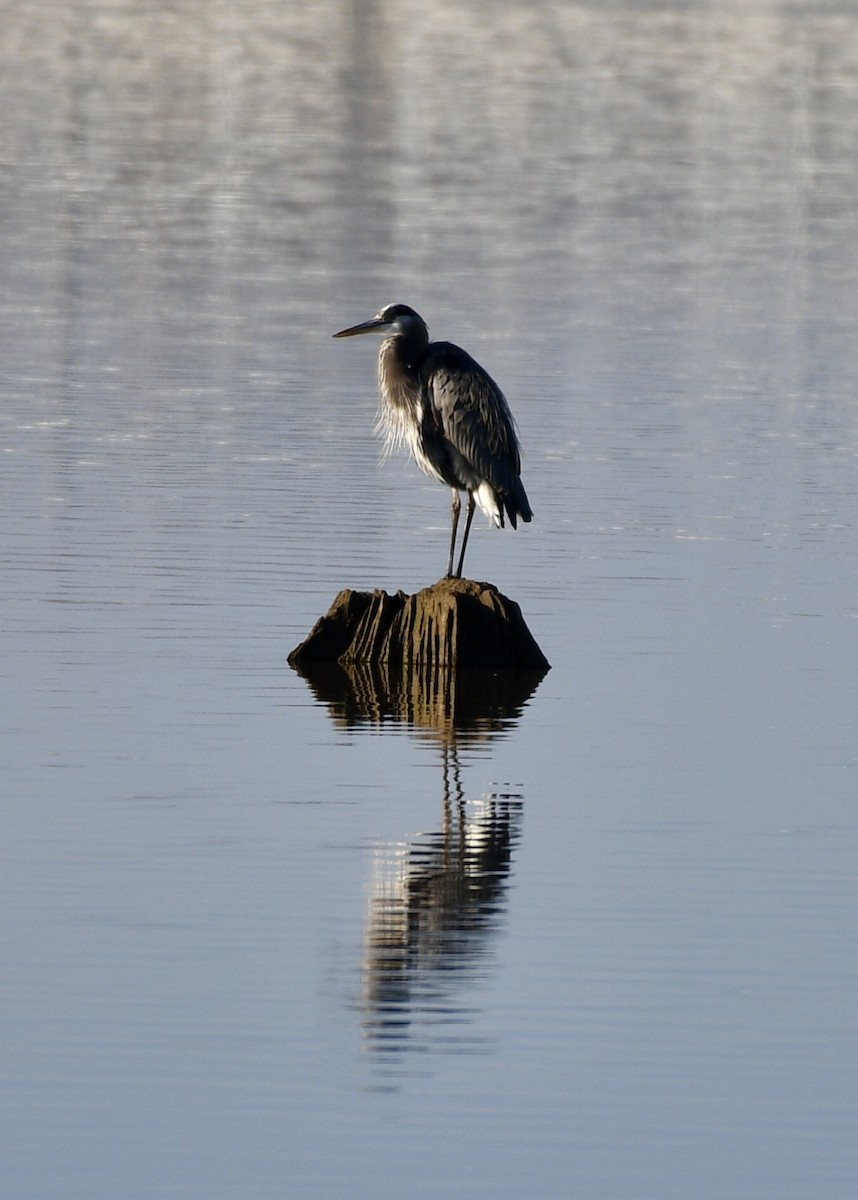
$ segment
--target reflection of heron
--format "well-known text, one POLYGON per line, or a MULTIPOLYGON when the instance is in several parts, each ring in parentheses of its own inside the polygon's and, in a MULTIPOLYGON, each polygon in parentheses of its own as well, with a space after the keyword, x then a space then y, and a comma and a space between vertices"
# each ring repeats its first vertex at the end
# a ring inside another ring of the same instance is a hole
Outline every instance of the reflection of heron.
POLYGON ((461 577, 466 546, 476 503, 497 527, 503 527, 505 513, 514 529, 519 518, 528 523, 533 515, 520 478, 520 454, 513 421, 505 396, 483 368, 462 349, 448 342, 430 342, 426 324, 414 310, 400 303, 386 306, 372 319, 332 335, 339 338, 376 331, 385 335, 378 355, 378 378, 382 404, 379 422, 388 450, 404 443, 423 472, 453 488, 452 527, 447 576, 452 578, 456 535, 461 504, 459 490, 468 492, 468 509, 456 575, 461 577))
POLYGON ((521 836, 522 797, 497 791, 475 801, 466 801, 454 748, 444 754, 442 828, 436 832, 409 837, 403 842, 378 844, 374 858, 375 871, 364 930, 362 974, 363 1029, 368 1047, 390 1066, 407 1051, 428 1052, 436 1051, 477 1052, 486 1049, 486 1039, 474 1035, 469 1028, 477 1012, 472 985, 487 973, 491 943, 501 927, 508 900, 509 879, 514 850, 521 836))

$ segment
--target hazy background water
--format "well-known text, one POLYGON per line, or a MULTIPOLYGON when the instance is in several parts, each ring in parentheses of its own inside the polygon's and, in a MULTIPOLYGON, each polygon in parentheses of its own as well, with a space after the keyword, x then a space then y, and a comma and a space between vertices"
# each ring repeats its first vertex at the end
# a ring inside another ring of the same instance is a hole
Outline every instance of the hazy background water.
POLYGON ((0 1183, 9 1197, 381 1197, 832 1198, 854 1196, 858 1113, 856 690, 858 395, 858 16, 852 3, 529 3, 48 0, 0 4, 0 273, 3 488, 0 1183), (504 386, 519 422, 535 524, 514 534, 474 528, 467 569, 516 598, 553 668, 527 702, 466 732, 347 712, 288 669, 286 655, 343 586, 413 590, 439 577, 445 563, 449 497, 400 458, 378 469, 373 346, 329 337, 394 299, 415 305, 438 336, 462 342, 504 386))

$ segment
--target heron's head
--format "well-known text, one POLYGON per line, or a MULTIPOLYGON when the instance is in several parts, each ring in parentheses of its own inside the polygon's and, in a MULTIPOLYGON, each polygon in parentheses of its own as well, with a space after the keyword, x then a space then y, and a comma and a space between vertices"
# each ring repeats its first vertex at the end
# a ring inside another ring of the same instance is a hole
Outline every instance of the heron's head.
POLYGON ((391 304, 384 307, 370 320, 348 328, 334 334, 334 338, 344 338, 366 333, 377 332, 387 337, 401 337, 409 341, 415 340, 425 344, 428 340, 428 329, 421 317, 411 308, 402 304, 391 304))

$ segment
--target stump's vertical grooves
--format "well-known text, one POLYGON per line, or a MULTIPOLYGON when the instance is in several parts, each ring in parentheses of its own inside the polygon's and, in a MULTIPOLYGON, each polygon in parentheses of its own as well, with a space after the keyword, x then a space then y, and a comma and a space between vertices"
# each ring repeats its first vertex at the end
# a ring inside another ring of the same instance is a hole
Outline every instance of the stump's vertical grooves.
POLYGON ((547 669, 549 665, 525 623, 518 604, 499 593, 493 585, 469 580, 445 579, 409 597, 400 591, 392 596, 380 589, 368 594, 342 590, 327 614, 317 622, 307 639, 289 655, 289 662, 296 666, 304 662, 325 662, 385 664, 389 669, 410 670, 420 668, 547 669))

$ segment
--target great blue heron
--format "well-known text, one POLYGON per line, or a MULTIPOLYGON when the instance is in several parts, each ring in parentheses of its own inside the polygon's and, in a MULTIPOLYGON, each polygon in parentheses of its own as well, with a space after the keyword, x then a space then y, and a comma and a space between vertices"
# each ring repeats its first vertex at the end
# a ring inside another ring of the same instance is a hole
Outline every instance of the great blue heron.
POLYGON ((335 339, 380 331, 384 336, 378 355, 378 379, 381 401, 378 429, 385 439, 387 451, 404 444, 422 471, 452 488, 452 529, 446 577, 453 577, 453 565, 462 489, 468 493, 468 508, 456 576, 461 577, 467 542, 476 503, 497 527, 504 527, 504 513, 515 530, 518 518, 529 523, 533 516, 520 476, 520 453, 513 420, 505 396, 486 371, 460 347, 448 342, 430 342, 426 324, 414 310, 404 304, 391 304, 367 321, 334 334, 335 339))

